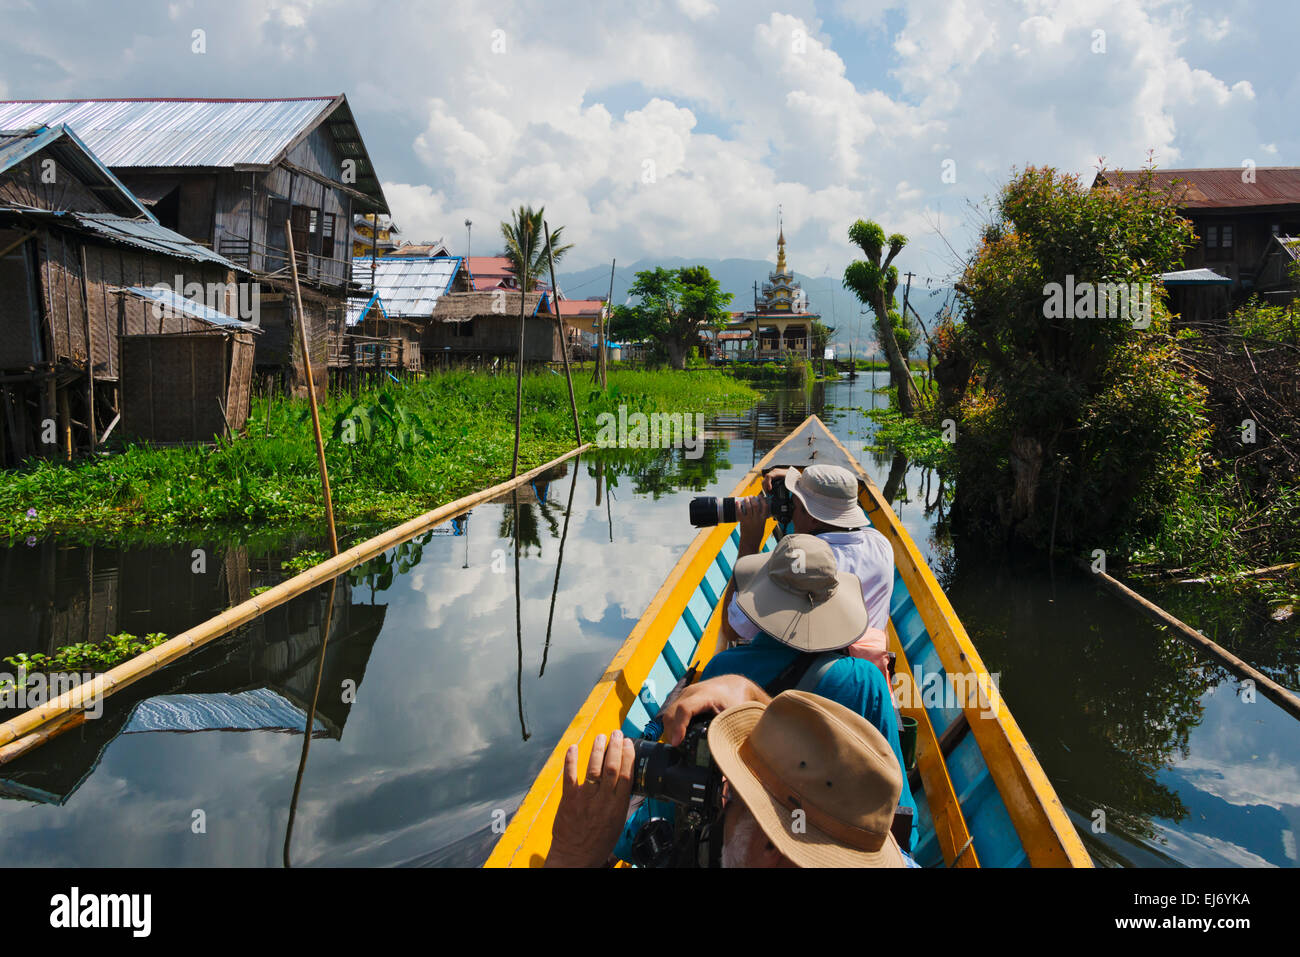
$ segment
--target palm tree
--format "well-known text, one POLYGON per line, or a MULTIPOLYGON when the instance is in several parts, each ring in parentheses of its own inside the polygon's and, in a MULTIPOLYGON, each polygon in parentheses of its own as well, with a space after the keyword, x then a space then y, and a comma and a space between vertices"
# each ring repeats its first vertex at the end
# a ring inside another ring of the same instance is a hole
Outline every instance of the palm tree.
MULTIPOLYGON (((550 264, 546 258, 546 245, 543 227, 544 207, 534 211, 531 206, 521 206, 512 213, 513 222, 501 222, 501 229, 505 244, 503 255, 509 260, 511 272, 526 286, 526 291, 536 290, 539 277, 543 277, 550 264)), ((551 231, 552 262, 558 264, 561 259, 573 246, 562 244, 561 234, 564 227, 560 226, 551 231)))

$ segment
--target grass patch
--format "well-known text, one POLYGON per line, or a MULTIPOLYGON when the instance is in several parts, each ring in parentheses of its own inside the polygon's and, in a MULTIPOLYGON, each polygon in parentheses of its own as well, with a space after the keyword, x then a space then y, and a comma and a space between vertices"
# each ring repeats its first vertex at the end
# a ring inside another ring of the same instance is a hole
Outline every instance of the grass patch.
MULTIPOLYGON (((157 448, 134 444, 117 453, 68 464, 40 460, 27 468, 0 473, 0 532, 11 540, 58 532, 82 538, 113 539, 141 529, 178 533, 217 529, 236 533, 323 528, 323 507, 307 403, 278 401, 269 403, 257 398, 244 437, 205 447, 157 448)), ((514 377, 453 371, 326 402, 320 412, 338 524, 395 523, 508 477, 513 453, 515 386, 514 377)), ((748 407, 758 396, 752 388, 718 372, 612 371, 605 392, 580 377, 574 383, 584 440, 594 440, 600 412, 695 412, 748 407)), ((546 371, 525 377, 520 456, 521 471, 548 461, 573 447, 573 426, 565 377, 546 371)))

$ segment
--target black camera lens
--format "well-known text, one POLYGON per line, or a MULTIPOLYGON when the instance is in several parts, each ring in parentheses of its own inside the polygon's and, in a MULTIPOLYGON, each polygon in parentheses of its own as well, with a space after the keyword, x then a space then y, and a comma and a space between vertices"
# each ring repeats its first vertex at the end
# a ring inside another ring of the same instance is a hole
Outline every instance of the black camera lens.
POLYGON ((693 498, 689 505, 689 518, 691 525, 698 528, 710 527, 737 522, 736 499, 732 497, 722 498, 701 496, 693 498))

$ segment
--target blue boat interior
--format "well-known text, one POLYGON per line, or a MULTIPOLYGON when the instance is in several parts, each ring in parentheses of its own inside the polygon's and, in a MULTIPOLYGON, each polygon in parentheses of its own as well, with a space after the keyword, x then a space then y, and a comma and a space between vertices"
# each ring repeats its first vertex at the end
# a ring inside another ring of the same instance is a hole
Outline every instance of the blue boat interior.
MULTIPOLYGON (((944 759, 981 867, 1029 866, 1029 859, 973 734, 956 723, 965 721, 961 708, 945 706, 947 675, 908 589, 896 569, 889 614, 911 669, 937 741, 953 741, 944 759)), ((738 553, 739 533, 737 528, 725 542, 697 586, 680 618, 676 623, 622 725, 623 734, 637 738, 689 666, 707 624, 729 580, 738 553)), ((917 806, 920 841, 911 853, 924 868, 945 866, 923 786, 914 775, 912 789, 917 806)), ((770 537, 762 550, 769 551, 776 541, 770 537)))

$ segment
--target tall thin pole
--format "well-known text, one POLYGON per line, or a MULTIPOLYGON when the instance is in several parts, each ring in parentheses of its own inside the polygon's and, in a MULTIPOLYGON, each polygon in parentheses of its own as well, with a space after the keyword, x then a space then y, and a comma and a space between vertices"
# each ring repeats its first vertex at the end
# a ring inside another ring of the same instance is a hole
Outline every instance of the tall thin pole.
POLYGON ((531 231, 531 220, 521 216, 519 223, 520 234, 516 237, 519 246, 521 274, 518 278, 520 283, 520 308, 519 349, 517 363, 517 383, 515 433, 512 469, 512 478, 517 477, 518 471, 522 400, 522 382, 525 346, 525 304, 528 281, 528 257, 532 246, 528 241, 528 236, 531 231))
MULTIPOLYGON (((607 339, 606 316, 604 311, 602 311, 600 323, 600 335, 598 361, 599 365, 599 381, 602 388, 607 387, 607 339)), ((613 306, 612 301, 616 260, 612 258, 609 292, 606 305, 611 319, 613 306)))
POLYGON ((314 383, 314 379, 302 305, 298 271, 292 233, 291 223, 286 219, 285 227, 293 279, 299 338, 307 384, 309 402, 318 457, 318 462, 325 502, 331 549, 331 554, 337 556, 339 552, 328 474, 314 383))
POLYGON ((558 294, 558 288, 556 284, 549 228, 544 220, 544 230, 553 304, 555 311, 556 323, 560 334, 562 353, 575 430, 576 441, 578 445, 582 445, 582 438, 579 420, 568 357, 568 342, 566 332, 561 315, 558 294))

